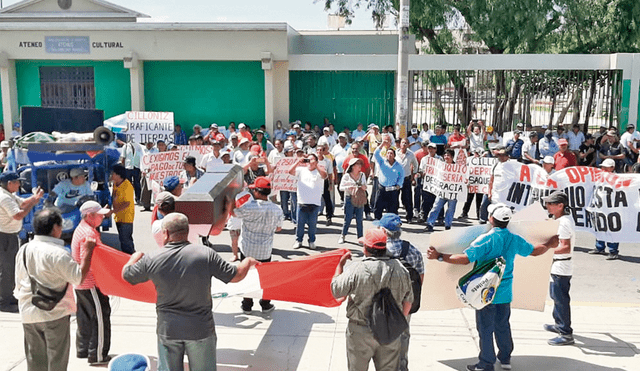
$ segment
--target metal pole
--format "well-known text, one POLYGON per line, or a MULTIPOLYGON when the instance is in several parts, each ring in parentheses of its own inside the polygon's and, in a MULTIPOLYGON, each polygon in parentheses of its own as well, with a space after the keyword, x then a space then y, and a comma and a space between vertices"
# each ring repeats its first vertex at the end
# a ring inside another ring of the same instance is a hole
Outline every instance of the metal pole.
POLYGON ((398 65, 396 79, 396 133, 402 138, 406 138, 409 126, 407 120, 408 116, 409 88, 408 60, 409 44, 409 38, 408 34, 409 28, 409 16, 410 0, 400 0, 400 18, 398 34, 399 35, 398 56, 398 65))

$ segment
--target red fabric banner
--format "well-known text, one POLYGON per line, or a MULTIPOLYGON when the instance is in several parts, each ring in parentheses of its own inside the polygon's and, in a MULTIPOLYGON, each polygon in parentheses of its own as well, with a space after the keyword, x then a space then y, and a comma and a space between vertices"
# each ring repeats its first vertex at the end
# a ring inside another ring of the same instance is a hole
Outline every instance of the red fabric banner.
POLYGON ((97 244, 94 250, 91 267, 93 273, 96 280, 97 285, 104 294, 117 296, 133 300, 150 303, 156 303, 157 296, 154 284, 150 281, 143 283, 134 286, 122 279, 121 273, 123 267, 131 256, 105 245, 97 244))
POLYGON ((257 268, 264 299, 302 303, 326 307, 333 307, 341 305, 332 295, 330 285, 340 258, 349 250, 341 249, 291 261, 282 261, 257 264, 257 268))

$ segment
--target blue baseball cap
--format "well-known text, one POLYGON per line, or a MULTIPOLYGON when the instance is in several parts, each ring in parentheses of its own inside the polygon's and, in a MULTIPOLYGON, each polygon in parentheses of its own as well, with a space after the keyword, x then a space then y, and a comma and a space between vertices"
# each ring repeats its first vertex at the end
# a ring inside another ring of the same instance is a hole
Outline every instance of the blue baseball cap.
POLYGON ((166 191, 170 192, 174 190, 180 183, 179 177, 177 176, 172 176, 165 178, 163 181, 163 185, 166 191))
POLYGON ((399 215, 391 213, 384 213, 381 218, 381 219, 373 222, 373 225, 383 228, 390 231, 396 231, 400 230, 402 223, 399 215))
POLYGON ((9 171, 1 173, 0 176, 0 182, 7 182, 17 180, 19 179, 19 175, 15 172, 9 171))

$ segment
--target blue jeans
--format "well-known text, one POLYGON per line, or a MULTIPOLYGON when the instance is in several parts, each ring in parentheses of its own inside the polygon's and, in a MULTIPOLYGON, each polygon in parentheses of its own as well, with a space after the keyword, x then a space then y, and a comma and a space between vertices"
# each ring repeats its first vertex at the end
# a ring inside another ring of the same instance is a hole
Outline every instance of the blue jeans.
POLYGON ((557 328, 562 335, 572 335, 571 320, 570 295, 569 296, 571 276, 563 276, 551 274, 550 291, 550 296, 554 302, 553 317, 557 328))
POLYGON ((496 360, 496 356, 494 346, 494 337, 499 350, 497 357, 502 364, 510 362, 513 349, 513 343, 509 320, 510 316, 510 302, 503 304, 491 304, 480 310, 476 311, 476 319, 477 329, 479 336, 479 342, 480 350, 478 367, 488 370, 493 370, 496 360))
POLYGON ((158 371, 184 371, 184 366, 183 361, 185 353, 188 355, 189 371, 203 371, 210 370, 214 371, 217 369, 216 362, 216 348, 217 338, 215 333, 206 338, 198 340, 172 340, 164 339, 158 334, 158 371))
POLYGON ((303 241, 304 231, 305 225, 308 225, 308 234, 310 243, 314 243, 316 239, 316 231, 318 214, 320 210, 320 205, 314 205, 308 204, 306 205, 298 204, 297 207, 296 239, 299 243, 303 241), (302 211, 303 208, 307 209, 307 211, 302 211))
POLYGON ((281 208, 283 212, 285 218, 291 218, 291 209, 289 205, 289 198, 290 192, 281 190, 280 192, 280 196, 281 208))
POLYGON ((596 240, 595 246, 597 250, 602 251, 604 251, 606 246, 607 248, 608 246, 610 254, 611 253, 616 254, 618 253, 619 243, 615 242, 607 242, 600 240, 596 240))
POLYGON ((485 194, 483 198, 480 210, 479 220, 484 222, 488 222, 488 207, 491 203, 491 200, 487 197, 489 196, 485 194))
POLYGON ((364 207, 355 208, 351 202, 351 196, 347 194, 344 203, 344 223, 342 229, 342 235, 346 236, 352 220, 355 215, 356 223, 357 237, 359 238, 363 236, 363 217, 364 207))
POLYGON ((134 253, 135 251, 134 243, 133 238, 133 223, 116 223, 116 225, 118 232, 120 244, 121 251, 126 253, 130 255, 134 253))
POLYGON ((444 207, 445 204, 447 204, 447 210, 445 214, 445 227, 451 227, 457 203, 457 199, 449 200, 443 198, 437 197, 434 203, 434 205, 429 214, 427 222, 428 225, 433 226, 440 212, 444 207))

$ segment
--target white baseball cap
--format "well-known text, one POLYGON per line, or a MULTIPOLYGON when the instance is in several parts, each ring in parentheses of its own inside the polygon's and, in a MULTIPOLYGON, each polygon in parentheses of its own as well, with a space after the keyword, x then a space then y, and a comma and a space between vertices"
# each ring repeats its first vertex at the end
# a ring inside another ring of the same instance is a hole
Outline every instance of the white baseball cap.
POLYGON ((488 210, 489 215, 493 217, 494 219, 502 222, 506 222, 510 220, 513 214, 511 209, 506 205, 502 203, 493 204, 489 205, 488 210))
POLYGON ((91 201, 89 201, 84 202, 80 208, 81 215, 84 216, 89 213, 96 213, 104 215, 110 212, 110 210, 106 208, 103 208, 98 202, 89 200, 91 201))
POLYGON ((543 159, 543 163, 550 164, 554 164, 555 162, 554 157, 550 156, 545 156, 543 159))
POLYGON ((609 158, 606 158, 600 165, 600 167, 616 167, 615 162, 613 159, 609 158))

